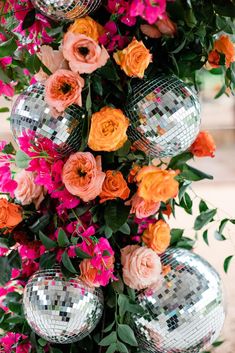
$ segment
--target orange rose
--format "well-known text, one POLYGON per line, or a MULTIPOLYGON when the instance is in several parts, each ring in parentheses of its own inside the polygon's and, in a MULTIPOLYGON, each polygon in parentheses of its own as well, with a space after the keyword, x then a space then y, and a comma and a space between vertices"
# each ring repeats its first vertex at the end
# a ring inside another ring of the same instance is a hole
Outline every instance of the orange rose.
POLYGON ((152 59, 152 56, 149 51, 145 46, 142 41, 138 41, 134 38, 130 44, 124 49, 121 51, 117 51, 113 56, 117 64, 120 65, 121 69, 124 71, 127 76, 132 77, 136 77, 143 78, 144 74, 145 71, 152 59))
POLYGON ((108 106, 102 108, 99 112, 93 113, 91 121, 91 126, 88 141, 88 145, 92 150, 97 151, 115 151, 122 147, 127 140, 127 136, 126 132, 129 124, 129 120, 125 116, 120 109, 116 109, 108 106))
POLYGON ((7 201, 6 199, 2 198, 0 198, 0 229, 5 228, 11 229, 12 228, 19 224, 22 220, 22 216, 21 207, 18 205, 16 205, 7 201))
POLYGON ((122 173, 119 171, 108 170, 106 173, 106 177, 102 187, 102 191, 99 196, 101 197, 100 203, 102 203, 108 200, 117 199, 115 198, 120 198, 124 200, 128 198, 130 193, 130 191, 124 178, 123 177, 122 173))
POLYGON ((137 174, 141 168, 139 165, 135 164, 134 164, 128 176, 128 181, 129 183, 133 183, 135 180, 137 174))
POLYGON ((162 170, 157 167, 153 166, 146 166, 141 169, 136 178, 137 182, 139 182, 138 193, 139 196, 148 201, 160 202, 161 201, 165 202, 169 199, 175 197, 178 193, 178 189, 179 185, 175 178, 179 172, 171 170, 162 170))
POLYGON ((211 69, 213 68, 217 68, 221 65, 219 64, 220 62, 220 57, 219 53, 215 50, 213 50, 209 53, 208 58, 208 63, 207 68, 211 69))
POLYGON ((104 33, 104 30, 102 26, 91 18, 92 17, 86 16, 81 18, 76 19, 74 23, 69 27, 68 31, 73 33, 76 34, 81 34, 86 35, 86 36, 91 38, 97 42, 98 42, 99 37, 104 33))
POLYGON ((70 193, 79 197, 84 201, 87 202, 96 198, 100 194, 105 177, 105 173, 101 169, 101 160, 99 156, 95 158, 91 153, 87 152, 78 152, 71 155, 63 167, 62 178, 66 188, 70 193))
POLYGON ((225 55, 226 62, 226 66, 227 68, 229 67, 231 63, 235 61, 235 50, 233 42, 230 40, 229 36, 225 35, 221 35, 214 43, 214 50, 225 55))
POLYGON ((216 146, 212 136, 207 132, 205 131, 200 131, 196 139, 190 148, 190 152, 194 155, 198 157, 206 157, 206 156, 210 157, 214 157, 215 149, 216 151, 216 146))
POLYGON ((154 250, 157 254, 160 254, 164 252, 170 244, 170 228, 168 224, 162 220, 160 220, 153 224, 150 224, 143 234, 142 239, 145 244, 150 248, 154 250))

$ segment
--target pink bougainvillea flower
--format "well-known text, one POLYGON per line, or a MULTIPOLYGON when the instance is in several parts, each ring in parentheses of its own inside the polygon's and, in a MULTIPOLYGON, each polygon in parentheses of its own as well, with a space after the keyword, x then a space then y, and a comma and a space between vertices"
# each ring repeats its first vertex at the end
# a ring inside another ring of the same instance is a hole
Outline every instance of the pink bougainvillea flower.
POLYGON ((27 336, 23 334, 11 332, 7 332, 4 336, 0 338, 0 347, 4 348, 4 353, 14 353, 12 352, 19 353, 30 353, 32 348, 32 346, 30 342, 29 341, 27 336))
POLYGON ((159 18, 165 13, 166 7, 166 0, 132 0, 130 7, 130 15, 134 17, 139 16, 140 16, 145 19, 148 23, 152 24, 156 22, 158 18, 159 18))
POLYGON ((4 83, 1 79, 0 82, 0 95, 4 95, 8 97, 13 97, 14 95, 14 89, 12 84, 10 83, 4 83))

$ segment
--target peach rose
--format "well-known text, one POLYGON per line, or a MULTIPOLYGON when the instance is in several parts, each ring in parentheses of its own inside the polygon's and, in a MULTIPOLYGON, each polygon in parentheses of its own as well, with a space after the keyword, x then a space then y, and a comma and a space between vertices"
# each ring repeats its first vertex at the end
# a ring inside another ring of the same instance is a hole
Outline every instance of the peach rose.
POLYGON ((190 148, 190 152, 194 155, 198 157, 214 157, 215 155, 216 146, 214 141, 212 135, 210 134, 206 131, 200 131, 196 139, 190 148))
POLYGON ((22 211, 20 206, 13 203, 8 202, 6 198, 0 198, 0 229, 5 228, 11 229, 12 228, 19 224, 22 220, 22 211))
POLYGON ((160 207, 160 202, 147 201, 145 200, 137 194, 135 194, 130 200, 126 202, 126 205, 131 205, 130 215, 131 214, 135 214, 137 218, 143 218, 148 217, 155 214, 159 209, 160 207))
POLYGON ((75 34, 71 32, 67 32, 64 37, 63 42, 63 53, 64 57, 68 60, 70 68, 74 72, 82 74, 85 73, 92 73, 97 69, 105 65, 108 59, 109 59, 109 55, 105 48, 97 44, 93 39, 82 34, 75 34))
POLYGON ((98 42, 99 37, 104 33, 104 28, 98 23, 88 16, 84 16, 86 17, 79 18, 75 20, 73 24, 69 27, 68 32, 71 32, 75 34, 82 34, 86 36, 91 38, 97 42, 98 42))
MULTIPOLYGON (((40 52, 37 54, 39 58, 46 67, 53 73, 60 69, 68 69, 68 64, 66 60, 64 59, 62 51, 58 50, 53 50, 50 46, 46 45, 42 45, 40 49, 40 52)), ((40 82, 45 80, 49 77, 47 73, 44 72, 42 68, 40 68, 40 71, 36 74, 35 75, 36 80, 40 82)))
POLYGON ((45 190, 43 186, 35 184, 34 179, 34 175, 32 172, 23 170, 17 174, 16 179, 15 179, 18 185, 14 193, 17 200, 21 202, 22 205, 28 205, 32 203, 34 203, 37 210, 44 198, 45 192, 45 190))
POLYGON ((175 23, 172 21, 170 19, 167 15, 166 17, 157 21, 154 25, 144 24, 140 26, 142 32, 146 35, 151 38, 159 38, 163 35, 170 36, 172 37, 176 35, 177 31, 177 27, 175 23))
POLYGON ((90 152, 78 152, 71 155, 63 167, 62 178, 67 190, 72 194, 80 197, 83 201, 87 202, 96 198, 101 192, 103 183, 105 178, 105 174, 101 168, 101 156, 94 157, 90 152))
POLYGON ((84 84, 84 80, 79 75, 72 72, 68 70, 64 70, 60 69, 50 76, 47 80, 45 84, 45 100, 50 107, 55 116, 63 112, 68 107, 73 104, 78 104, 76 105, 82 106, 81 94, 84 84))
POLYGON ((119 171, 112 170, 108 170, 107 172, 106 170, 106 176, 104 182, 102 186, 102 190, 99 196, 100 196, 100 203, 102 203, 108 200, 117 199, 115 198, 120 198, 124 200, 128 198, 130 193, 130 189, 129 189, 125 180, 123 177, 122 173, 119 171))
POLYGON ((91 126, 88 141, 88 145, 92 150, 97 151, 115 151, 122 147, 127 140, 127 136, 126 132, 129 124, 129 120, 125 116, 121 110, 110 107, 106 106, 108 107, 103 107, 100 111, 93 114, 91 120, 91 126))
POLYGON ((156 252, 158 254, 160 254, 164 252, 170 244, 170 237, 171 239, 170 232, 170 228, 168 224, 162 220, 160 220, 153 224, 149 224, 148 228, 144 231, 142 238, 143 242, 150 248, 156 252))
POLYGON ((143 78, 144 74, 145 71, 149 64, 152 60, 152 56, 149 51, 145 46, 142 41, 138 41, 134 38, 130 44, 124 49, 121 51, 117 51, 113 56, 117 64, 120 65, 121 69, 124 71, 127 76, 143 78))
POLYGON ((225 55, 226 63, 225 63, 227 68, 229 67, 231 63, 235 61, 235 51, 234 44, 230 39, 228 35, 221 35, 214 43, 214 47, 213 49, 220 53, 224 54, 225 55))
POLYGON ((100 285, 99 283, 95 281, 97 275, 98 269, 93 267, 91 263, 90 259, 83 259, 79 266, 81 274, 80 277, 81 280, 91 287, 99 287, 100 285))
POLYGON ((153 166, 144 166, 137 175, 136 179, 139 184, 137 193, 141 197, 147 201, 151 201, 158 202, 162 201, 165 202, 171 198, 176 197, 178 193, 179 184, 175 179, 178 173, 177 171, 169 170, 162 170, 157 167, 153 166))
POLYGON ((123 279, 125 284, 134 289, 139 290, 146 288, 157 289, 161 283, 162 279, 161 272, 161 265, 160 258, 152 249, 145 247, 141 247, 137 245, 129 245, 122 249, 121 250, 121 261, 123 268, 123 279))

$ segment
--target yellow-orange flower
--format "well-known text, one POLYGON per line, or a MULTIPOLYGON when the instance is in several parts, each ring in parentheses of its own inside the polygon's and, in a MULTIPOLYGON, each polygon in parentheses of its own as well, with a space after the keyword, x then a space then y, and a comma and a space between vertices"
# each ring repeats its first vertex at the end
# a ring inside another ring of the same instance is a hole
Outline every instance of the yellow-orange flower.
POLYGON ((148 228, 145 231, 142 238, 143 242, 150 248, 156 252, 158 254, 160 254, 164 252, 170 244, 170 228, 168 224, 162 220, 160 220, 153 224, 149 224, 148 228))
POLYGON ((114 58, 117 64, 120 65, 121 69, 124 71, 127 76, 132 77, 136 77, 143 78, 144 74, 145 71, 149 64, 152 60, 152 56, 149 51, 145 46, 142 41, 138 41, 134 38, 130 44, 124 49, 122 51, 118 51, 114 54, 114 58))
POLYGON ((194 155, 198 157, 214 157, 215 149, 216 151, 216 146, 214 141, 212 135, 205 131, 201 131, 198 135, 196 139, 190 148, 190 152, 194 155))
POLYGON ((99 37, 104 33, 104 29, 100 24, 95 21, 90 17, 88 16, 84 16, 86 17, 79 18, 75 20, 73 24, 69 27, 68 31, 73 33, 76 34, 83 34, 91 38, 97 42, 98 42, 99 37))
POLYGON ((175 178, 178 173, 177 171, 169 170, 162 170, 157 167, 153 166, 144 166, 137 175, 136 179, 139 184, 138 191, 138 195, 144 199, 150 201, 160 202, 161 201, 165 202, 169 199, 177 196, 178 190, 179 185, 175 178))
POLYGON ((230 39, 228 35, 221 35, 214 43, 214 50, 225 55, 226 67, 229 67, 231 63, 235 61, 235 50, 233 42, 230 39))
POLYGON ((22 211, 20 206, 13 203, 8 202, 5 198, 0 198, 0 229, 5 228, 11 229, 12 228, 19 224, 22 220, 22 211))
POLYGON ((130 193, 130 190, 121 172, 119 171, 108 170, 106 173, 106 177, 102 186, 102 191, 99 196, 100 196, 100 203, 102 203, 108 200, 117 199, 115 198, 120 198, 124 200, 128 198, 130 193))
POLYGON ((88 141, 88 145, 92 150, 97 151, 115 151, 122 147, 127 140, 127 136, 126 132, 129 124, 129 120, 125 116, 121 110, 106 106, 102 108, 99 112, 93 113, 91 121, 91 126, 88 141))

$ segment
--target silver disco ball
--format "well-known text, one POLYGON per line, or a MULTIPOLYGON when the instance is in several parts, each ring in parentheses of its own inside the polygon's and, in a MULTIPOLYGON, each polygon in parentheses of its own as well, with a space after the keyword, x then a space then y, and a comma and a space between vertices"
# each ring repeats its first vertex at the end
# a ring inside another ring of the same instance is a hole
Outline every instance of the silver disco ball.
POLYGON ((131 141, 135 147, 154 157, 167 157, 174 156, 188 149, 194 141, 199 133, 200 121, 200 105, 197 95, 184 82, 173 76, 167 76, 159 75, 153 79, 146 81, 142 81, 134 86, 132 91, 127 100, 127 104, 124 109, 131 122, 128 134, 131 141))
POLYGON ((187 250, 170 248, 161 257, 162 265, 170 265, 171 270, 164 279, 162 287, 153 293, 149 291, 144 291, 138 295, 139 304, 148 312, 145 317, 136 316, 133 323, 135 329, 137 340, 144 352, 153 353, 198 353, 205 349, 216 340, 220 333, 224 322, 225 316, 224 302, 222 286, 220 278, 217 272, 212 268, 210 264, 199 256, 187 250))
POLYGON ((38 9, 46 16, 51 18, 55 20, 69 21, 88 15, 96 10, 101 4, 101 0, 32 0, 33 5, 38 9))
POLYGON ((35 332, 49 342, 64 344, 75 342, 82 339, 90 333, 96 326, 102 316, 103 308, 103 297, 102 290, 98 288, 91 288, 77 278, 68 280, 64 279, 62 274, 58 268, 53 269, 37 271, 29 280, 25 288, 23 299, 24 312, 28 323, 35 332))
POLYGON ((69 154, 71 152, 80 148, 82 137, 82 131, 83 111, 78 105, 72 105, 66 109, 63 115, 55 118, 50 114, 50 108, 44 100, 44 92, 45 88, 42 84, 38 83, 30 86, 26 91, 19 95, 13 107, 10 120, 11 124, 11 129, 15 140, 17 143, 18 138, 22 136, 23 132, 32 131, 36 132, 36 137, 41 136, 45 137, 51 140, 54 144, 58 146, 58 151, 63 155, 69 154))

